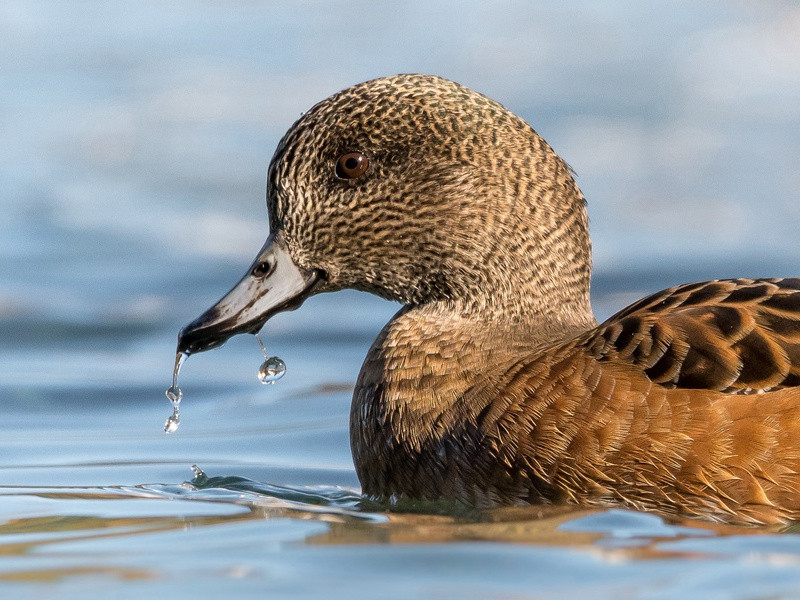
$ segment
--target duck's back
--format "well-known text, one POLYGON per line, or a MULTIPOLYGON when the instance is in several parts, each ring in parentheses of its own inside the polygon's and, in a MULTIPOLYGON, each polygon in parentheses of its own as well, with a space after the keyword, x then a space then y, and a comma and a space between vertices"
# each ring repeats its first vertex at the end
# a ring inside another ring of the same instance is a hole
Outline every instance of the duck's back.
MULTIPOLYGON (((414 420, 392 385, 403 376, 402 360, 395 360, 392 374, 384 382, 362 372, 353 412, 354 455, 366 492, 375 495, 446 496, 472 504, 565 501, 587 504, 619 504, 733 522, 771 523, 800 518, 800 331, 800 280, 729 280, 686 285, 655 294, 622 311, 598 327, 544 349, 522 354, 517 345, 465 348, 466 353, 484 352, 491 371, 465 382, 458 398, 431 412, 428 421, 414 420), (374 429, 370 441, 384 445, 376 455, 354 438, 374 429), (382 464, 380 477, 374 477, 377 466, 370 456, 382 464), (490 360, 505 353, 516 357, 490 360)), ((463 378, 472 366, 451 373, 429 374, 428 387, 463 378)), ((394 348, 411 364, 419 359, 411 347, 394 348)), ((419 383, 409 394, 426 394, 419 383)))

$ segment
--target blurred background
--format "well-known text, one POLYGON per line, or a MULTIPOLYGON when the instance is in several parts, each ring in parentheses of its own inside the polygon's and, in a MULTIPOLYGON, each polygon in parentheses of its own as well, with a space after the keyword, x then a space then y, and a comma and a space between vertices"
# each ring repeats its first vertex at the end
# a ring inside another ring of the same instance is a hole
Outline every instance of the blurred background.
MULTIPOLYGON (((800 4, 788 0, 685 2, 499 2, 209 1, 135 2, 2 0, 0 13, 0 487, 18 499, 0 496, 0 522, 108 511, 79 495, 66 504, 29 502, 34 488, 60 486, 71 490, 185 481, 190 464, 271 484, 357 488, 346 439, 349 395, 363 357, 381 326, 399 307, 363 294, 345 292, 308 301, 300 311, 274 318, 263 332, 268 349, 285 359, 290 372, 271 389, 255 384, 260 352, 249 335, 187 361, 181 381, 185 394, 182 429, 170 438, 161 433, 177 330, 214 302, 242 275, 269 232, 264 200, 266 167, 281 135, 307 108, 335 91, 367 79, 400 72, 436 73, 484 93, 526 119, 575 170, 588 203, 595 254, 594 305, 601 320, 647 292, 688 281, 726 276, 800 276, 800 4)), ((122 516, 162 514, 145 502, 122 516)), ((287 539, 306 539, 306 526, 291 531, 287 539)), ((4 572, 40 568, 23 562, 4 572)), ((158 561, 150 538, 142 546, 158 561)), ((175 548, 158 546, 172 559, 175 548)))

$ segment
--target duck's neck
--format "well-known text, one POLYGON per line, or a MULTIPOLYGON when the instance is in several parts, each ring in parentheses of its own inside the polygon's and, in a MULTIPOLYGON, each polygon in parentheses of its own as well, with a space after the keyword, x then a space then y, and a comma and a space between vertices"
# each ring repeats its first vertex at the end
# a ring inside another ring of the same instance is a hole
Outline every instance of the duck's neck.
POLYGON ((404 298, 402 292, 394 297, 407 304, 428 305, 423 308, 441 318, 451 312, 467 320, 489 321, 543 340, 594 322, 589 296, 592 262, 586 202, 569 169, 541 139, 535 136, 534 140, 541 148, 497 180, 471 208, 479 217, 452 225, 453 242, 446 248, 438 248, 438 258, 427 257, 419 263, 432 265, 419 280, 418 293, 404 298))
POLYGON ((529 313, 518 311, 507 313, 495 307, 484 314, 470 313, 465 306, 452 303, 435 303, 416 307, 405 307, 385 327, 368 353, 355 390, 351 413, 351 443, 355 465, 365 493, 374 496, 406 495, 412 497, 454 496, 453 489, 467 494, 468 483, 453 480, 443 485, 441 468, 445 469, 450 478, 469 471, 465 465, 463 469, 456 462, 474 454, 466 445, 478 442, 466 433, 446 442, 444 437, 469 428, 486 404, 497 390, 492 387, 493 376, 506 370, 522 357, 560 340, 571 338, 596 323, 590 311, 579 306, 553 304, 548 311, 529 313), (484 393, 469 395, 477 400, 465 400, 467 391, 482 388, 484 393), (446 450, 455 443, 459 447, 446 450), (443 461, 457 461, 447 465, 443 461))

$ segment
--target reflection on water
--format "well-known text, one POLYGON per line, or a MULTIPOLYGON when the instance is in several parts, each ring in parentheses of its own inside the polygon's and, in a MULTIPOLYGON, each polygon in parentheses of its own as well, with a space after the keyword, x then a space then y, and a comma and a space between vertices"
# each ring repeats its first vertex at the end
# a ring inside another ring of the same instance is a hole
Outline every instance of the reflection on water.
MULTIPOLYGON (((92 400, 108 398, 107 388, 59 399, 62 411, 51 418, 49 407, 26 429, 0 439, 0 582, 23 595, 30 585, 57 586, 59 597, 86 597, 85 587, 115 581, 122 597, 134 597, 171 590, 175 594, 270 594, 306 597, 352 598, 354 586, 367 595, 379 595, 390 584, 399 598, 422 597, 439 589, 476 598, 491 597, 500 587, 509 593, 541 588, 546 595, 565 593, 614 598, 627 589, 648 589, 657 580, 666 597, 696 597, 716 588, 769 589, 782 591, 800 589, 800 543, 798 536, 761 529, 739 529, 616 510, 586 510, 579 507, 533 507, 471 512, 435 504, 390 507, 361 499, 348 452, 346 424, 351 385, 331 383, 308 388, 288 380, 278 399, 250 395, 247 387, 232 390, 228 399, 218 388, 196 390, 191 419, 176 436, 165 436, 152 422, 160 410, 159 387, 122 394, 115 421, 126 427, 83 434, 82 419, 108 413, 109 406, 92 400)), ((228 350, 250 356, 251 344, 228 350)))
POLYGON ((216 554, 216 571, 233 576, 252 550, 256 558, 248 568, 251 576, 270 565, 263 562, 266 547, 271 558, 279 557, 281 549, 307 547, 312 558, 317 547, 358 546, 431 547, 444 557, 460 545, 491 542, 486 552, 497 544, 523 545, 544 553, 550 548, 576 552, 608 564, 630 564, 655 560, 679 570, 680 561, 715 561, 726 555, 730 560, 769 565, 800 564, 800 538, 786 534, 762 544, 754 555, 750 539, 764 538, 764 530, 715 525, 618 510, 583 509, 579 507, 520 507, 468 513, 440 508, 435 512, 405 512, 363 503, 356 489, 322 486, 289 487, 266 484, 238 476, 208 476, 200 470, 192 481, 177 485, 149 485, 77 488, 59 487, 3 488, 0 492, 0 508, 30 503, 49 506, 48 515, 11 518, 0 524, 0 582, 50 582, 93 575, 123 581, 168 579, 173 569, 193 569, 191 561, 162 561, 165 547, 168 555, 184 535, 191 531, 192 557, 219 551, 219 541, 240 535, 243 526, 258 532, 257 544, 244 543, 245 552, 216 554), (121 550, 128 558, 118 565, 121 550))

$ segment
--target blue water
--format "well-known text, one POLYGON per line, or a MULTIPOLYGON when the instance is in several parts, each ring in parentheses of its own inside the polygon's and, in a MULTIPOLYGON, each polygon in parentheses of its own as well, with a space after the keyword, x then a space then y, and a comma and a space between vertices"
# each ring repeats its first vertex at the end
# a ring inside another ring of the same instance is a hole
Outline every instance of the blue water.
POLYGON ((461 2, 72 2, 3 0, 0 7, 0 592, 3 598, 169 597, 440 598, 786 598, 800 596, 800 539, 792 533, 722 528, 625 511, 503 511, 489 515, 398 514, 360 503, 347 438, 349 399, 359 366, 373 338, 398 306, 353 291, 311 299, 300 310, 274 318, 262 334, 268 349, 287 361, 288 375, 274 386, 259 386, 255 376, 262 357, 255 340, 246 335, 188 361, 180 377, 185 394, 178 434, 162 433, 177 332, 238 280, 267 235, 263 176, 278 138, 303 110, 333 92, 359 81, 396 72, 422 71, 447 76, 495 97, 530 122, 575 169, 589 205, 595 252, 594 304, 599 318, 660 287, 709 277, 800 275, 800 8, 791 2, 575 2, 564 8, 547 3, 461 2), (198 465, 208 477, 195 479, 190 466, 198 465))

